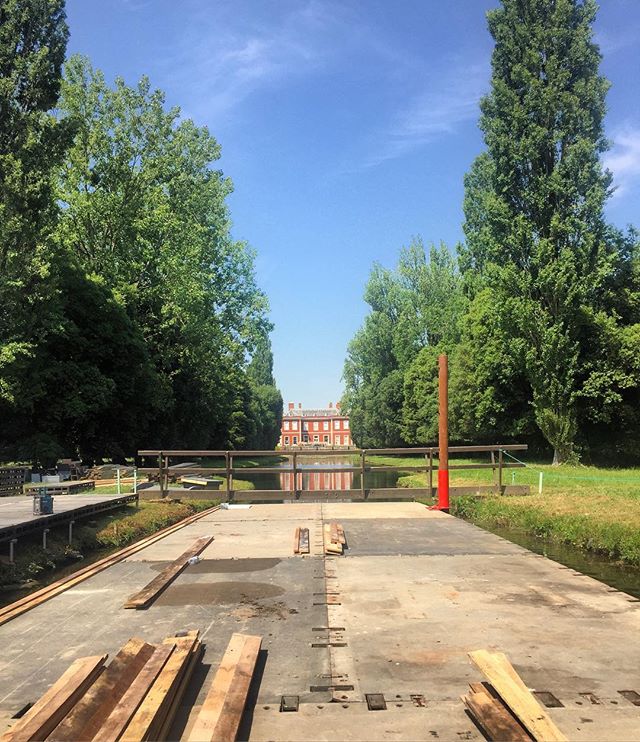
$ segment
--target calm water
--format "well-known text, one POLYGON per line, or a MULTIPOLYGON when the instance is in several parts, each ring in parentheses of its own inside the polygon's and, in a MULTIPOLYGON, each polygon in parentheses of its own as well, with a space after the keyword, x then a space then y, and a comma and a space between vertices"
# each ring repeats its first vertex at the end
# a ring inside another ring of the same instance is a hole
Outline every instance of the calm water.
POLYGON ((499 527, 491 527, 485 529, 525 548, 535 553, 541 554, 555 561, 598 580, 612 587, 625 592, 640 599, 640 568, 611 561, 604 556, 585 551, 570 545, 546 541, 518 530, 499 527))
MULTIPOLYGON (((320 456, 314 458, 312 454, 301 458, 299 454, 297 463, 298 475, 297 489, 307 491, 346 490, 361 489, 361 473, 348 471, 331 472, 326 469, 346 469, 354 466, 354 457, 339 455, 334 457, 320 456)), ((237 478, 252 482, 256 490, 293 490, 293 473, 284 471, 279 473, 252 473, 250 467, 235 475, 237 478)), ((388 471, 366 472, 365 479, 366 488, 379 488, 394 487, 402 472, 388 471)), ((291 468, 291 461, 285 461, 278 466, 283 469, 291 468)))

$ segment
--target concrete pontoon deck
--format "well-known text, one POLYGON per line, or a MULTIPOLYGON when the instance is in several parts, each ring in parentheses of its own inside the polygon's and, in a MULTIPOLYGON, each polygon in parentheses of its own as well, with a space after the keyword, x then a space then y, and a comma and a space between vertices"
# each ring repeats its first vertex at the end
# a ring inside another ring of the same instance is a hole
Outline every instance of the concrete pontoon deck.
POLYGON ((0 723, 37 698, 76 657, 116 651, 132 635, 156 642, 178 630, 199 629, 206 647, 202 672, 193 678, 187 701, 194 711, 177 716, 172 738, 179 739, 194 718, 233 631, 263 635, 263 653, 239 739, 264 740, 483 740, 459 698, 480 675, 467 658, 467 651, 483 648, 505 652, 526 684, 536 691, 549 693, 563 705, 547 711, 570 740, 631 740, 640 738, 640 709, 619 691, 640 690, 640 601, 457 519, 413 503, 304 504, 252 505, 249 509, 219 509, 0 627, 0 723), (179 556, 198 536, 214 535, 199 564, 187 567, 147 611, 126 611, 122 606, 128 596, 145 585, 165 564, 179 556), (348 548, 343 557, 322 556, 322 523, 336 520, 344 526, 348 548), (293 556, 293 537, 296 526, 310 528, 310 556, 293 556), (384 694, 387 710, 368 711, 365 694, 384 694), (299 696, 298 712, 280 712, 282 695, 299 696))

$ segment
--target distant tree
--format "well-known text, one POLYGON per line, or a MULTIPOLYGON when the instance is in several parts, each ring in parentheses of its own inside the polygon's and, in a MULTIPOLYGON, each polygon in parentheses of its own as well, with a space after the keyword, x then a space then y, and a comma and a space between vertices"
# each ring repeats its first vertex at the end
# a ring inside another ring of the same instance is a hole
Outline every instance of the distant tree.
POLYGON ((349 345, 344 368, 345 391, 343 406, 350 416, 353 440, 364 447, 385 447, 422 442, 432 438, 433 426, 438 424, 432 413, 437 407, 437 375, 431 367, 431 359, 454 344, 459 334, 458 324, 465 305, 461 279, 456 267, 456 261, 444 244, 429 249, 428 256, 421 239, 414 239, 408 248, 402 249, 396 270, 389 270, 375 264, 365 290, 365 300, 372 309, 349 345))
POLYGON ((247 377, 252 390, 251 399, 251 413, 256 426, 252 446, 257 449, 269 450, 275 448, 280 436, 283 408, 283 401, 282 396, 276 385, 273 373, 273 355, 268 335, 264 335, 257 340, 253 356, 247 370, 247 377))
MULTIPOLYGON (((579 430, 578 403, 584 378, 585 340, 591 312, 606 311, 606 282, 620 256, 603 218, 603 207, 610 191, 611 175, 604 171, 599 158, 608 146, 602 129, 608 83, 598 72, 600 54, 591 30, 597 7, 593 0, 503 0, 502 7, 488 13, 489 29, 495 41, 491 92, 481 101, 481 124, 488 150, 478 158, 466 180, 465 213, 466 244, 460 256, 469 283, 477 289, 481 283, 491 286, 501 322, 500 332, 514 339, 524 364, 519 371, 530 385, 535 422, 554 450, 555 462, 572 458, 579 430)), ((489 376, 498 376, 498 367, 489 376)))

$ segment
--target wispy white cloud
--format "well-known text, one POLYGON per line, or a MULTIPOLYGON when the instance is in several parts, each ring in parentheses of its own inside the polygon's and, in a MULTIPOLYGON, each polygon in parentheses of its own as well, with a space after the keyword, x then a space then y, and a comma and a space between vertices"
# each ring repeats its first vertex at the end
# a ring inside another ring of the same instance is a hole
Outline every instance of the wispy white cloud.
POLYGON ((612 31, 603 29, 596 32, 595 36, 595 40, 599 47, 602 54, 608 56, 628 48, 636 45, 640 39, 640 25, 633 24, 624 28, 619 27, 612 31))
POLYGON ((191 7, 192 16, 188 24, 189 31, 183 39, 179 49, 167 62, 172 70, 170 77, 176 86, 189 89, 191 101, 187 107, 193 114, 214 119, 229 112, 253 93, 320 68, 328 63, 338 47, 339 35, 347 30, 344 11, 325 0, 306 0, 306 2, 283 2, 270 5, 270 12, 254 16, 235 2, 197 3, 191 7))
POLYGON ((480 98, 488 86, 489 71, 488 64, 471 64, 458 61, 449 65, 445 73, 426 75, 420 92, 408 96, 407 103, 402 107, 388 126, 378 134, 374 150, 364 161, 363 167, 371 167, 402 156, 455 132, 462 123, 478 118, 478 105, 480 98))
POLYGON ((604 156, 604 165, 613 173, 615 188, 614 197, 623 195, 634 186, 640 177, 640 128, 632 125, 627 125, 616 130, 611 137, 613 144, 612 149, 604 156))

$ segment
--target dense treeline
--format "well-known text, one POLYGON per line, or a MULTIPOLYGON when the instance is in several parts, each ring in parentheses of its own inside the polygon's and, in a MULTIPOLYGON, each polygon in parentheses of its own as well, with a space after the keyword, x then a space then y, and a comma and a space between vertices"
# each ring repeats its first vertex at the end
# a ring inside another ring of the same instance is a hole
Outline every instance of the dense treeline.
POLYGON ((635 230, 624 234, 605 222, 604 206, 611 193, 611 177, 599 160, 608 145, 602 129, 608 83, 598 72, 600 53, 593 41, 592 26, 596 9, 593 0, 503 0, 502 7, 488 13, 489 28, 494 40, 491 91, 482 99, 480 125, 487 145, 465 178, 465 240, 454 259, 445 247, 430 250, 429 261, 419 240, 401 253, 397 270, 374 267, 364 294, 371 311, 349 347, 345 368, 345 406, 351 415, 354 440, 367 447, 433 442, 437 433, 437 354, 447 352, 450 358, 451 433, 456 440, 474 442, 522 440, 553 449, 555 461, 602 456, 637 459, 640 444, 640 251, 635 230))
POLYGON ((129 456, 139 447, 214 448, 251 447, 272 448, 278 440, 282 401, 273 377, 267 299, 255 283, 253 251, 245 244, 232 239, 226 200, 233 186, 214 165, 221 149, 208 130, 180 117, 179 108, 167 109, 163 95, 144 78, 133 88, 118 78, 111 87, 86 58, 73 57, 63 66, 68 35, 63 0, 0 0, 0 456, 46 463, 64 454, 88 459, 129 456))

